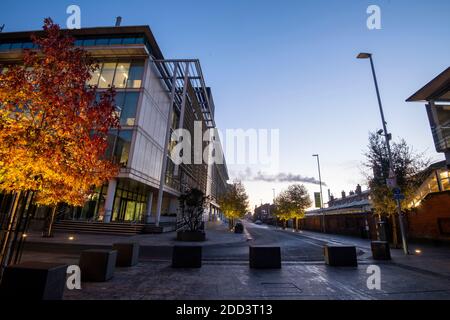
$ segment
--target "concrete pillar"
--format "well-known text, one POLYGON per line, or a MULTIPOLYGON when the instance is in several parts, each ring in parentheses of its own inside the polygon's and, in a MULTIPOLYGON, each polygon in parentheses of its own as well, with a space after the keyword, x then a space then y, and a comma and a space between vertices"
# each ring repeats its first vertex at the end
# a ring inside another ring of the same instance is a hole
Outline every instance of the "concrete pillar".
POLYGON ((146 223, 150 223, 154 222, 152 215, 152 211, 153 197, 153 192, 150 192, 148 195, 147 205, 146 214, 146 220, 145 218, 146 223))
POLYGON ((108 184, 107 195, 106 194, 105 205, 105 213, 103 223, 107 223, 111 222, 113 205, 116 191, 117 184, 117 180, 115 179, 111 179, 108 184))

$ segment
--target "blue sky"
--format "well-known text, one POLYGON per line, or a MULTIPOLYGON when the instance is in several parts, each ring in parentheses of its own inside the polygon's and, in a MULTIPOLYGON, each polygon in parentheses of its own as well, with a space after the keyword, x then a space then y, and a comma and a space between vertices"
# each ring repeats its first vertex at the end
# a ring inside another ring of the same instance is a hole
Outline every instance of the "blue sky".
MULTIPOLYGON (((67 18, 66 9, 69 4, 78 4, 82 11, 82 27, 112 26, 117 15, 123 16, 123 25, 150 25, 166 58, 200 58, 208 86, 213 87, 217 123, 220 128, 268 128, 280 129, 280 171, 317 178, 317 168, 313 153, 321 155, 322 177, 334 194, 354 189, 357 183, 364 183, 361 166, 369 132, 379 129, 381 125, 376 98, 368 61, 354 59, 360 51, 373 52, 388 126, 394 137, 403 137, 418 151, 425 151, 432 159, 441 160, 444 156, 435 152, 424 106, 416 103, 406 103, 405 99, 450 65, 450 24, 449 20, 450 0, 349 0, 345 1, 321 0, 273 1, 253 0, 115 1, 20 1, 3 0, 0 15, 0 25, 6 23, 4 32, 40 29, 44 17, 50 16, 63 26, 67 18), (370 30, 366 27, 367 7, 373 3, 381 7, 382 30, 370 30)), ((253 204, 271 200, 273 187, 278 192, 288 185, 279 183, 245 182, 253 204)), ((318 186, 306 185, 311 192, 318 191, 318 186)))

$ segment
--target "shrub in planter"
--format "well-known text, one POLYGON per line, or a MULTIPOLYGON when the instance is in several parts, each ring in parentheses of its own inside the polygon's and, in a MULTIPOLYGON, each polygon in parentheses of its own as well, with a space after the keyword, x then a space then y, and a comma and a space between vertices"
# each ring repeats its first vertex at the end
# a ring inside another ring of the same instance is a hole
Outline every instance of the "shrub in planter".
POLYGON ((194 188, 182 194, 179 198, 181 217, 183 221, 183 225, 182 229, 177 231, 177 240, 182 241, 205 241, 206 237, 203 227, 203 214, 205 207, 206 200, 207 198, 201 190, 194 188))

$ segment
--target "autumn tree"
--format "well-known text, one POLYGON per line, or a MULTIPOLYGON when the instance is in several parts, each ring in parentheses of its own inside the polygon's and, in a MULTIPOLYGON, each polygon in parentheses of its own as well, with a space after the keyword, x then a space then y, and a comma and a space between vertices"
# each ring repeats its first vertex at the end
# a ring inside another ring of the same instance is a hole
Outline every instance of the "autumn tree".
POLYGON ((298 221, 304 218, 306 210, 313 204, 311 200, 308 192, 304 185, 295 184, 288 187, 288 189, 279 194, 275 199, 276 213, 277 218, 283 221, 283 226, 285 229, 287 221, 293 219, 295 222, 295 230, 298 231, 298 221))
MULTIPOLYGON (((394 246, 398 247, 397 221, 398 217, 397 212, 397 203, 394 199, 393 190, 387 186, 386 180, 389 176, 390 167, 388 155, 385 142, 381 136, 375 133, 369 133, 369 140, 368 149, 365 155, 366 159, 364 164, 368 171, 366 177, 370 192, 370 199, 375 212, 379 218, 386 217, 391 221, 393 232, 393 242, 394 246)), ((429 160, 424 158, 424 154, 418 154, 408 145, 404 139, 399 140, 391 145, 393 168, 397 180, 397 184, 405 198, 401 203, 401 208, 404 213, 407 210, 414 197, 415 192, 423 181, 422 173, 429 164, 429 160)))
POLYGON ((224 194, 219 197, 218 202, 220 206, 221 210, 224 214, 229 220, 229 224, 230 228, 233 228, 236 220, 244 217, 248 210, 248 196, 243 185, 240 181, 235 181, 234 183, 228 186, 227 190, 224 194))
POLYGON ((42 34, 31 37, 38 50, 23 50, 23 63, 4 66, 0 78, 0 190, 16 194, 27 192, 35 193, 34 202, 39 205, 46 205, 55 208, 60 203, 78 206, 82 205, 94 189, 117 174, 119 167, 104 157, 107 146, 107 135, 110 128, 119 128, 119 121, 114 104, 115 89, 111 88, 100 94, 101 99, 96 99, 97 88, 87 85, 89 79, 98 66, 86 50, 74 47, 74 39, 66 34, 50 19, 45 19, 42 34))

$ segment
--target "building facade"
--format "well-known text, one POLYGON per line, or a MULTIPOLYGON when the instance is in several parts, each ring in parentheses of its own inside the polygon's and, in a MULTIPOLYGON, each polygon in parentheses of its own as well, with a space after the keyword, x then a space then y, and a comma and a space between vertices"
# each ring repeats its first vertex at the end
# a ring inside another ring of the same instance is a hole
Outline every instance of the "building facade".
MULTIPOLYGON (((206 86, 199 60, 192 59, 165 59, 149 27, 144 26, 88 28, 66 31, 75 39, 75 45, 84 48, 98 61, 100 68, 93 74, 89 84, 97 86, 99 92, 114 86, 117 93, 115 100, 120 117, 121 130, 110 130, 108 138, 109 146, 105 156, 121 166, 119 175, 100 188, 92 195, 83 208, 73 208, 62 205, 58 210, 58 218, 62 220, 151 225, 159 226, 163 223, 176 223, 178 210, 178 196, 188 188, 198 188, 213 199, 210 205, 211 210, 221 210, 214 199, 224 190, 228 176, 225 162, 209 165, 204 161, 193 161, 176 165, 170 157, 170 152, 178 141, 174 141, 172 133, 178 129, 185 129, 192 137, 192 154, 194 159, 199 149, 205 150, 215 135, 207 132, 215 129, 214 106, 211 89, 206 86), (200 147, 194 141, 198 136, 200 140, 200 147)), ((24 49, 35 47, 30 39, 31 34, 38 34, 42 31, 30 32, 0 33, 0 65, 20 63, 24 49)), ((37 217, 44 215, 45 208, 39 208, 37 217)), ((214 145, 220 149, 220 139, 214 145)))

